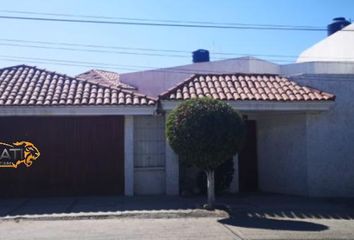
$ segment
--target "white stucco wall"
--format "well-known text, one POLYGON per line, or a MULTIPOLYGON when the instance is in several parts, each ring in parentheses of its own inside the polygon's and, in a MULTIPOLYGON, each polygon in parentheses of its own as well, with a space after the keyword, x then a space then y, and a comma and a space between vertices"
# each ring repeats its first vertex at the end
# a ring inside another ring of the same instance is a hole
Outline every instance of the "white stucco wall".
POLYGON ((354 103, 353 99, 354 85, 354 74, 308 74, 306 75, 292 77, 296 82, 332 93, 337 96, 334 106, 328 111, 317 113, 311 113, 296 115, 261 115, 257 116, 258 131, 259 185, 262 191, 296 194, 320 197, 354 197, 354 129, 352 125, 354 121, 354 103))
POLYGON ((266 192, 270 192, 290 194, 307 195, 308 188, 307 179, 307 162, 306 147, 307 143, 306 130, 306 114, 284 113, 272 114, 262 113, 257 118, 257 132, 258 158, 259 190, 266 192))
POLYGON ((307 133, 308 142, 307 146, 308 158, 309 195, 314 196, 325 196, 354 197, 354 130, 353 126, 354 120, 354 103, 353 99, 354 87, 354 75, 307 75, 295 78, 296 81, 306 85, 309 85, 319 89, 333 93, 337 96, 335 105, 332 110, 319 115, 308 115, 307 120, 307 133))

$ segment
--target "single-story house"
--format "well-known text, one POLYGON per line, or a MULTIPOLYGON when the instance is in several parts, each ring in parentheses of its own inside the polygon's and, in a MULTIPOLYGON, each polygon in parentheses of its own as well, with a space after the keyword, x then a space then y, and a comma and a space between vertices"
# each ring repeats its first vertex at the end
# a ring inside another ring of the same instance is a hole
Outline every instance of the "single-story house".
POLYGON ((225 101, 236 109, 240 111, 246 120, 249 131, 246 147, 239 155, 233 158, 236 164, 233 191, 253 191, 257 190, 307 195, 320 195, 325 192, 313 188, 309 172, 319 170, 310 166, 318 161, 311 151, 312 138, 316 131, 315 120, 329 113, 336 102, 333 94, 302 85, 278 74, 242 73, 212 74, 195 74, 154 98, 138 93, 136 86, 120 80, 118 76, 107 72, 97 70, 82 74, 75 78, 31 66, 19 65, 0 69, 0 124, 1 141, 10 144, 20 141, 32 142, 40 152, 40 157, 30 166, 21 165, 16 168, 1 168, 0 180, 8 186, 1 192, 1 196, 43 196, 122 194, 128 195, 141 194, 162 194, 175 195, 179 194, 179 168, 178 157, 170 147, 166 139, 164 130, 166 115, 185 99, 200 97, 209 97, 225 101), (101 77, 107 82, 101 83, 101 77))
MULTIPOLYGON (((180 195, 180 166, 178 158, 169 145, 165 135, 165 122, 169 112, 186 99, 208 97, 225 101, 241 113, 247 124, 248 132, 247 141, 243 150, 233 158, 235 165, 234 177, 230 190, 234 192, 259 191, 323 197, 354 197, 354 129, 351 125, 354 121, 354 54, 350 39, 352 35, 339 30, 302 53, 296 63, 282 65, 251 57, 246 57, 209 62, 209 56, 198 55, 198 61, 188 65, 121 74, 102 70, 91 70, 72 77, 31 66, 19 65, 0 69, 0 179, 4 187, 0 193, 1 197, 123 194, 127 195, 152 194, 180 195)), ((208 54, 207 51, 197 51, 193 54, 208 54)), ((353 23, 345 28, 353 29, 353 23)))

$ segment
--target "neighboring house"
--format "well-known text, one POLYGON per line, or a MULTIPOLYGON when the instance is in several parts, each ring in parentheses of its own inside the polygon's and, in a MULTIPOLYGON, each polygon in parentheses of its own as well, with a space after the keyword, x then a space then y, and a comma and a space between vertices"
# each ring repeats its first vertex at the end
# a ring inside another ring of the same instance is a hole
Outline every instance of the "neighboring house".
POLYGON ((235 175, 231 191, 259 191, 325 197, 354 197, 354 157, 353 153, 354 131, 351 125, 354 120, 354 102, 351 97, 354 90, 354 62, 347 61, 305 62, 281 65, 250 57, 211 62, 200 62, 182 66, 119 75, 101 70, 91 70, 74 78, 52 72, 23 65, 0 69, 0 124, 1 141, 12 142, 22 140, 33 141, 41 151, 40 159, 29 168, 1 169, 0 180, 10 185, 0 195, 5 196, 45 195, 136 194, 160 194, 177 195, 180 191, 180 168, 177 155, 171 149, 165 136, 165 121, 168 113, 184 100, 200 97, 209 97, 227 102, 244 116, 249 131, 246 146, 239 155, 234 157, 235 175))

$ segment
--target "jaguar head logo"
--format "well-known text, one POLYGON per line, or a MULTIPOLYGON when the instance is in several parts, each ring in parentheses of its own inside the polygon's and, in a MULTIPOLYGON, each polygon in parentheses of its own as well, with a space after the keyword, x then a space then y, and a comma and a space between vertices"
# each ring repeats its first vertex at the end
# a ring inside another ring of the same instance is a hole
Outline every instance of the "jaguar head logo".
POLYGON ((40 155, 40 151, 38 149, 33 143, 25 141, 18 141, 20 142, 15 142, 13 145, 24 149, 24 159, 21 160, 16 163, 16 168, 19 164, 23 163, 28 167, 29 167, 34 163, 32 162, 38 159, 40 155))

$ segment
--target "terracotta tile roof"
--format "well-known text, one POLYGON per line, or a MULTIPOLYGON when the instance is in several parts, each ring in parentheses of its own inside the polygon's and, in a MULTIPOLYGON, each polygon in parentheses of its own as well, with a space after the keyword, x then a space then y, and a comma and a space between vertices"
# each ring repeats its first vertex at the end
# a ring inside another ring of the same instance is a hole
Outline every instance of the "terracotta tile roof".
POLYGON ((128 90, 108 87, 82 80, 77 79, 61 74, 45 70, 30 66, 22 65, 0 69, 0 106, 7 105, 152 105, 157 102, 153 99, 148 97, 128 90))
POLYGON ((269 101, 307 101, 330 100, 334 100, 336 96, 312 88, 300 85, 282 76, 269 74, 250 74, 237 73, 233 74, 202 74, 194 75, 185 81, 164 93, 160 95, 160 99, 165 100, 184 100, 194 98, 208 97, 221 100, 240 101, 248 100, 269 101))
POLYGON ((119 74, 115 72, 111 72, 109 71, 92 69, 92 70, 82 73, 76 76, 77 79, 86 80, 90 82, 108 86, 121 88, 126 89, 135 90, 136 88, 130 85, 121 82, 119 78, 119 74))

